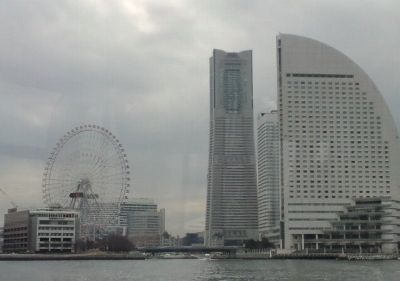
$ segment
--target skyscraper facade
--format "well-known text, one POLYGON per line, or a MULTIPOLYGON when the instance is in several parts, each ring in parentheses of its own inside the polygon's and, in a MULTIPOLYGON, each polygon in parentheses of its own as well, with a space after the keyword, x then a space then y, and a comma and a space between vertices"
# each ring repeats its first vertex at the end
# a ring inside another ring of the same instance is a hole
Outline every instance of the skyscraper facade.
POLYGON ((206 246, 217 246, 242 245, 243 241, 249 239, 254 239, 258 238, 257 221, 257 196, 253 117, 252 68, 252 51, 233 53, 220 50, 214 50, 213 55, 210 59, 210 112, 209 157, 206 220, 206 246))
POLYGON ((154 201, 153 199, 147 198, 133 198, 128 200, 128 201, 121 204, 120 209, 119 222, 121 226, 127 226, 128 224, 128 213, 136 212, 141 211, 152 211, 156 212, 158 208, 158 206, 154 201))
POLYGON ((158 210, 158 206, 152 199, 146 198, 134 198, 122 204, 121 205, 119 221, 120 219, 120 225, 126 228, 126 234, 131 241, 137 246, 143 247, 146 246, 159 246, 161 243, 162 235, 165 231, 165 209, 158 210))
POLYGON ((276 245, 280 244, 281 199, 280 178, 281 169, 280 162, 280 142, 279 131, 278 114, 275 109, 274 111, 259 114, 257 120, 257 170, 258 180, 257 184, 258 198, 258 226, 260 238, 267 238, 276 245))
MULTIPOLYGON (((384 198, 399 203, 399 143, 396 125, 382 96, 373 82, 361 68, 345 55, 331 47, 315 40, 294 35, 280 34, 277 39, 278 83, 278 98, 281 145, 282 173, 281 185, 284 191, 284 234, 285 248, 292 249, 318 248, 322 238, 332 239, 332 232, 327 236, 326 229, 333 229, 331 224, 357 198, 384 198)), ((338 237, 343 241, 360 243, 360 250, 369 239, 362 239, 363 235, 380 233, 384 251, 397 248, 398 232, 395 212, 396 208, 389 209, 393 214, 386 218, 380 229, 370 230, 366 221, 366 232, 359 231, 355 241, 350 236, 338 237)))

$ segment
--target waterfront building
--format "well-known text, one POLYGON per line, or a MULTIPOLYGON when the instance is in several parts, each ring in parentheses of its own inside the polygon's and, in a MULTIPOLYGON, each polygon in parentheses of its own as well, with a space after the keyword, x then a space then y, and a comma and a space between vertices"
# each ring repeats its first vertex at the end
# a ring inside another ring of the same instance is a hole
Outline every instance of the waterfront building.
POLYGON ((79 236, 79 212, 74 210, 67 210, 60 207, 52 207, 50 208, 41 208, 36 210, 30 211, 30 234, 31 240, 30 251, 37 253, 75 253, 75 244, 79 236))
POLYGON ((76 211, 63 209, 58 207, 53 207, 49 208, 44 208, 31 211, 27 210, 19 211, 15 208, 11 209, 5 214, 4 227, 4 241, 3 250, 5 253, 50 252, 67 252, 71 253, 75 252, 75 245, 79 232, 79 213, 76 211))
POLYGON ((120 219, 120 225, 126 227, 126 234, 131 241, 138 247, 151 247, 160 246, 162 238, 162 235, 165 231, 165 209, 158 210, 158 206, 152 199, 142 198, 137 198, 121 204, 120 219))
POLYGON ((25 253, 30 251, 30 227, 29 210, 19 211, 16 208, 8 209, 8 213, 4 215, 4 224, 3 253, 25 253))
POLYGON ((232 52, 227 52, 220 50, 214 50, 213 55, 210 59, 210 121, 209 144, 209 158, 207 182, 206 231, 206 246, 220 246, 243 245, 243 240, 258 239, 257 218, 257 196, 253 117, 252 66, 252 51, 232 52))
POLYGON ((127 218, 129 212, 141 211, 145 211, 150 210, 156 211, 158 207, 154 200, 149 198, 134 198, 128 200, 130 201, 122 203, 120 207, 120 215, 119 219, 121 227, 122 226, 127 226, 128 223, 127 218))
POLYGON ((91 212, 87 217, 87 222, 81 222, 81 237, 85 237, 86 239, 95 240, 106 236, 111 234, 122 235, 124 234, 124 227, 120 225, 120 206, 118 203, 110 202, 98 202, 94 207, 96 210, 96 212, 91 212))
POLYGON ((0 227, 0 253, 3 253, 3 246, 4 234, 3 227, 0 227))
POLYGON ((159 231, 161 238, 162 236, 165 232, 166 231, 165 224, 165 208, 161 208, 159 211, 160 220, 160 224, 159 231))
POLYGON ((323 231, 323 234, 317 239, 314 237, 306 238, 302 243, 308 243, 315 242, 316 250, 321 249, 338 252, 375 253, 381 253, 384 249, 385 244, 392 243, 398 239, 398 232, 392 232, 390 228, 394 227, 400 229, 400 216, 393 216, 393 210, 399 213, 400 209, 400 202, 387 199, 377 198, 361 198, 354 199, 352 203, 344 208, 344 211, 339 213, 337 219, 331 222, 331 227, 323 231))
POLYGON ((258 226, 260 238, 268 238, 268 240, 278 246, 280 245, 281 202, 280 177, 281 168, 280 163, 280 144, 279 131, 278 114, 276 110, 266 113, 259 114, 257 121, 257 178, 258 206, 258 226))
POLYGON ((89 224, 99 224, 107 226, 114 226, 119 224, 119 217, 120 207, 118 203, 110 202, 97 202, 95 206, 93 208, 97 211, 93 212, 93 211, 88 214, 88 218, 87 219, 89 224))
MULTIPOLYGON (((345 212, 348 205, 358 198, 382 198, 396 203, 399 199, 399 156, 400 152, 396 125, 382 96, 373 82, 363 70, 347 56, 332 47, 312 39, 294 35, 282 34, 277 37, 278 97, 281 149, 282 173, 281 183, 284 193, 284 248, 289 249, 315 249, 321 234, 326 234, 326 230, 332 229, 331 222, 337 220, 340 213, 345 212)), ((382 252, 392 252, 397 251, 399 229, 393 219, 398 216, 396 208, 388 208, 389 215, 384 221, 382 236, 382 252)))
POLYGON ((160 246, 161 236, 165 229, 162 229, 162 221, 164 220, 163 216, 164 212, 151 210, 144 211, 129 212, 127 217, 128 221, 127 234, 128 238, 138 247, 151 247, 160 246))

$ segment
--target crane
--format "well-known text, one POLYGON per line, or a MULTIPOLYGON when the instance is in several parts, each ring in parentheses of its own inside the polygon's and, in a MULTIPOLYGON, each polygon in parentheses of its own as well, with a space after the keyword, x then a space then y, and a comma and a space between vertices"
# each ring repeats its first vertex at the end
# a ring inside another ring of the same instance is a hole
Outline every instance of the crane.
POLYGON ((17 204, 13 201, 11 199, 9 195, 1 188, 0 189, 0 193, 1 193, 6 197, 8 197, 10 204, 14 207, 12 208, 17 208, 17 204))

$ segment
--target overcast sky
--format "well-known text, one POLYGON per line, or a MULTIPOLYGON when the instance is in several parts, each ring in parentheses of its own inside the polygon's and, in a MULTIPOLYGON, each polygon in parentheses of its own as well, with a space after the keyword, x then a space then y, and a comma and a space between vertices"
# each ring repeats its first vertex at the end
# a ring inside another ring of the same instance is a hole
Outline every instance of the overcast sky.
MULTIPOLYGON (((202 230, 204 226, 208 143, 209 104, 209 59, 213 48, 235 51, 253 49, 255 114, 262 111, 274 109, 276 105, 276 69, 275 38, 278 33, 291 33, 310 37, 326 43, 348 55, 371 76, 387 101, 398 125, 400 121, 400 1, 335 0, 329 1, 283 0, 279 1, 221 0, 158 0, 104 1, 2 0, 0 4, 0 186, 22 208, 41 207, 41 182, 45 161, 56 142, 65 132, 80 124, 93 123, 107 127, 117 136, 126 150, 132 171, 131 197, 152 197, 167 211, 167 230, 175 234, 202 230)), ((0 194, 0 215, 10 207, 9 199, 0 194)))

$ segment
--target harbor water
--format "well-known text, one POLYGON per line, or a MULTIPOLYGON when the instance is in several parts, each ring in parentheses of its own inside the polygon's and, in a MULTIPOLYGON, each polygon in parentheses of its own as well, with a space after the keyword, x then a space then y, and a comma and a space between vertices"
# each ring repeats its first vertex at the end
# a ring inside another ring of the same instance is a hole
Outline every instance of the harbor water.
POLYGON ((151 259, 153 260, 93 261, 0 261, 0 281, 108 281, 112 280, 117 281, 139 280, 146 281, 171 280, 175 281, 192 280, 200 281, 205 280, 213 281, 226 280, 258 280, 329 281, 333 280, 348 281, 400 281, 400 261, 396 260, 382 261, 346 261, 324 260, 203 260, 199 259, 193 260, 163 260, 151 259))

